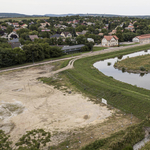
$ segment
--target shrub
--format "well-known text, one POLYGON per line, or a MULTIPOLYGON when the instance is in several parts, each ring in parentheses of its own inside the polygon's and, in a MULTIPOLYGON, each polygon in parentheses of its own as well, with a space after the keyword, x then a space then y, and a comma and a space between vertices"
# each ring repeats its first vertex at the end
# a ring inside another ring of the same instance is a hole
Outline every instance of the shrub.
POLYGON ((142 65, 140 68, 141 71, 145 71, 146 70, 142 65))
POLYGON ((110 66, 111 64, 111 62, 108 62, 107 65, 110 66))

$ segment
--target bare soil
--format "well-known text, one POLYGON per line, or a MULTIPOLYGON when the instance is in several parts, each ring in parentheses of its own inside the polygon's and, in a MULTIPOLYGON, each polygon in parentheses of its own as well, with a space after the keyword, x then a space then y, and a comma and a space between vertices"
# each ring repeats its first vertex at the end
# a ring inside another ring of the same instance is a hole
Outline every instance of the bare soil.
MULTIPOLYGON (((74 92, 68 93, 55 89, 51 86, 49 86, 37 80, 37 78, 42 77, 49 77, 53 75, 52 70, 52 66, 48 64, 47 65, 36 67, 34 67, 18 71, 6 73, 1 75, 0 78, 0 129, 4 130, 6 133, 10 133, 13 142, 17 142, 20 137, 28 131, 41 128, 46 131, 50 131, 53 135, 59 132, 69 132, 76 129, 82 128, 100 123, 110 116, 111 116, 114 111, 109 109, 105 106, 101 106, 90 101, 89 101, 88 97, 83 97, 82 94, 76 93, 74 92)), ((52 144, 58 144, 56 140, 52 138, 52 144)), ((61 136, 59 140, 63 140, 65 138, 61 136)))

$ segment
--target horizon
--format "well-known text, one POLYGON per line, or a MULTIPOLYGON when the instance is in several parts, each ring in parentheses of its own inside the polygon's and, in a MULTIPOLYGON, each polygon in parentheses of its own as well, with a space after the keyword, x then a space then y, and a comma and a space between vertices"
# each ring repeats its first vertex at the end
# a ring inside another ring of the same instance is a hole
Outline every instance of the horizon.
POLYGON ((51 14, 68 14, 68 12, 72 14, 78 14, 78 12, 81 14, 116 14, 128 16, 135 15, 150 15, 150 10, 149 12, 150 5, 147 1, 147 0, 140 1, 140 0, 133 1, 127 0, 123 3, 121 1, 117 0, 112 1, 108 0, 103 1, 101 0, 93 0, 92 2, 88 0, 71 0, 73 1, 66 0, 60 1, 56 1, 42 0, 44 1, 38 0, 28 0, 24 1, 14 0, 6 0, 1 3, 0 8, 1 13, 4 12, 13 13, 17 13, 29 15, 36 15, 42 14, 40 15, 51 14))
POLYGON ((29 15, 33 16, 31 15, 39 15, 40 16, 41 15, 42 16, 51 14, 49 15, 66 15, 70 14, 74 15, 83 14, 88 14, 86 15, 90 14, 88 15, 95 15, 93 14, 100 15, 111 15, 126 16, 150 16, 150 14, 120 14, 106 13, 52 13, 38 14, 30 14, 18 12, 0 12, 1 13, 5 13, 16 14, 29 15))

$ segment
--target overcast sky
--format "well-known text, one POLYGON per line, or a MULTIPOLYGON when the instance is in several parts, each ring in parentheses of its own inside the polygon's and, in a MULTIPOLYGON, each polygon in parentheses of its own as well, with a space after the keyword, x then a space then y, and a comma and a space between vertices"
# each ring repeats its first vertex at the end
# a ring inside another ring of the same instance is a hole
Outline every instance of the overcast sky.
POLYGON ((37 14, 35 15, 54 14, 58 14, 75 13, 73 14, 80 13, 90 13, 94 14, 95 13, 102 14, 106 14, 135 15, 150 15, 150 1, 148 0, 23 0, 25 1, 19 0, 0 0, 0 12, 3 13, 3 12, 8 13, 21 13, 29 15, 37 14))

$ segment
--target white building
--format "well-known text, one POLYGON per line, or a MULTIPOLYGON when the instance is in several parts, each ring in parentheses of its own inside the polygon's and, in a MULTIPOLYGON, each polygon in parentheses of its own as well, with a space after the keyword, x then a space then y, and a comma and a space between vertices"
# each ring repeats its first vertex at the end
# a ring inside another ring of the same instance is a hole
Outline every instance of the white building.
POLYGON ((147 34, 143 35, 137 36, 132 39, 132 41, 138 43, 136 42, 141 43, 150 43, 150 34, 147 34))
POLYGON ((94 39, 90 38, 87 38, 88 43, 89 42, 93 42, 94 44, 94 39))
POLYGON ((114 46, 118 46, 118 37, 114 35, 115 36, 103 36, 105 37, 101 40, 103 41, 101 42, 103 47, 109 47, 114 46))

